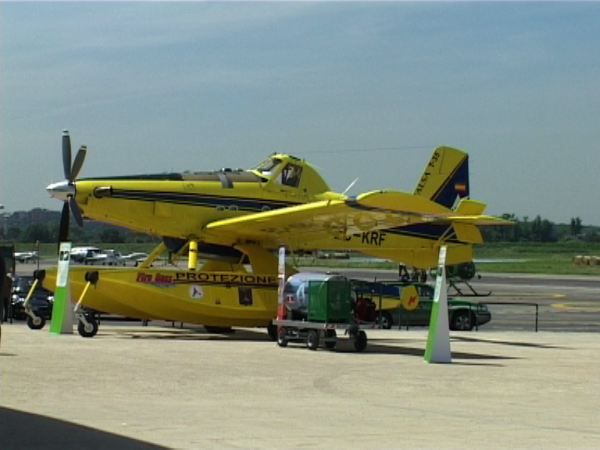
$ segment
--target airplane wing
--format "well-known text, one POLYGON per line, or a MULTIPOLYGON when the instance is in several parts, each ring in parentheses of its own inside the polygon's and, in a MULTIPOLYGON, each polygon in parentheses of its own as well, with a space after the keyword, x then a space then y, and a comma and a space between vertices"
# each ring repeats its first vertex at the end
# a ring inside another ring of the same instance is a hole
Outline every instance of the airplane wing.
POLYGON ((344 200, 325 200, 302 205, 212 222, 205 226, 205 231, 216 236, 259 241, 267 241, 291 244, 331 238, 340 239, 352 234, 361 233, 423 222, 447 223, 455 222, 471 225, 508 222, 501 219, 480 214, 470 214, 470 212, 481 211, 485 205, 475 202, 477 206, 455 212, 424 197, 398 191, 372 191, 344 200))

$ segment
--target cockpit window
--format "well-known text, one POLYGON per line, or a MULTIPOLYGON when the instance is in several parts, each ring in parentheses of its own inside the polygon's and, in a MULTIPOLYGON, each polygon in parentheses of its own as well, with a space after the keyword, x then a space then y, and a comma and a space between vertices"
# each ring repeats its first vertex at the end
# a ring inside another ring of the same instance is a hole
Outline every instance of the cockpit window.
POLYGON ((282 160, 275 158, 269 158, 258 165, 253 169, 264 175, 270 175, 274 173, 277 169, 282 160))
POLYGON ((281 184, 292 187, 297 188, 299 185, 302 171, 302 167, 295 164, 288 163, 281 173, 281 184))

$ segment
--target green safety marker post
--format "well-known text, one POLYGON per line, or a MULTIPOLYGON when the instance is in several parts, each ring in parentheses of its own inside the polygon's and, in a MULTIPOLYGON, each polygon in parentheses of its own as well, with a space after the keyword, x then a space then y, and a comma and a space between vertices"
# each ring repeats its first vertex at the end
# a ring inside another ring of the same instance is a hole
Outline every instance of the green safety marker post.
POLYGON ((70 272, 69 268, 70 260, 71 242, 64 242, 60 244, 56 284, 54 295, 54 302, 50 328, 50 333, 55 334, 73 334, 73 311, 71 303, 70 286, 70 272))
POLYGON ((451 353, 449 331, 448 307, 445 264, 447 247, 443 245, 440 249, 434 297, 430 320, 427 345, 424 357, 424 361, 430 363, 451 363, 451 353))

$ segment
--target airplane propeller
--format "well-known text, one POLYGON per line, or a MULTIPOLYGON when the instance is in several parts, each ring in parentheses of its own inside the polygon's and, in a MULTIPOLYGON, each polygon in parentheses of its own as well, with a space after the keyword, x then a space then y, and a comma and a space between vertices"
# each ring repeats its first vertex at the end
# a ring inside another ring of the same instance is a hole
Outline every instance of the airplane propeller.
POLYGON ((62 156, 65 181, 52 184, 47 188, 48 192, 54 197, 61 198, 64 202, 59 229, 59 243, 68 239, 68 233, 70 217, 69 209, 79 227, 83 227, 83 219, 81 211, 75 199, 75 195, 76 191, 74 182, 78 175, 83 165, 87 151, 87 147, 83 145, 80 147, 72 164, 71 163, 71 146, 70 137, 67 130, 64 129, 62 139, 62 156))

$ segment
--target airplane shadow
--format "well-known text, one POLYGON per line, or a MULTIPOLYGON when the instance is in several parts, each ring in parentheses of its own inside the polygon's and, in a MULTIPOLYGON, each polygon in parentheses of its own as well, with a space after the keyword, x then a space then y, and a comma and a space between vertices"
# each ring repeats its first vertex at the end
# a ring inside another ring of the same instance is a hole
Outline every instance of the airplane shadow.
POLYGON ((161 329, 120 330, 116 329, 105 332, 99 331, 97 337, 104 338, 132 339, 173 340, 212 341, 222 341, 226 342, 235 341, 256 341, 273 342, 269 336, 263 332, 255 332, 237 329, 233 332, 225 333, 208 333, 203 328, 193 329, 177 329, 165 328, 161 329))
POLYGON ((73 423, 41 415, 24 412, 0 406, 0 424, 1 448, 8 450, 39 448, 53 450, 84 449, 122 449, 147 450, 164 449, 164 447, 73 423))

